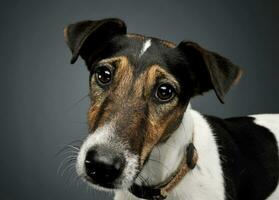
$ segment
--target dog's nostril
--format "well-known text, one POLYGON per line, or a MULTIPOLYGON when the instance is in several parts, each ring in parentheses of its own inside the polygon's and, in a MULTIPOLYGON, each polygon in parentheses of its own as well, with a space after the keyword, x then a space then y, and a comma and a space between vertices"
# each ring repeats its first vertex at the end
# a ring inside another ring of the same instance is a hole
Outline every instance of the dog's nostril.
POLYGON ((90 150, 87 154, 85 162, 85 166, 87 175, 95 182, 102 185, 110 184, 120 176, 124 167, 125 163, 123 157, 124 156, 118 155, 114 152, 100 149, 96 150, 90 150))

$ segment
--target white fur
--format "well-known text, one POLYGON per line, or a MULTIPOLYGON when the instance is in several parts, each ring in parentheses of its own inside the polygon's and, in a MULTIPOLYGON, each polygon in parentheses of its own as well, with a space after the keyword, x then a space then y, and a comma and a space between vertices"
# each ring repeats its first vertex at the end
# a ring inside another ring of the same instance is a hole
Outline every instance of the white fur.
MULTIPOLYGON (((196 168, 187 174, 168 196, 167 200, 184 200, 188 199, 193 200, 202 200, 206 199, 223 200, 225 199, 225 194, 224 183, 220 159, 217 146, 214 135, 205 119, 198 112, 194 111, 190 108, 188 108, 183 118, 183 122, 170 139, 165 144, 159 145, 152 151, 151 156, 163 164, 159 164, 148 160, 146 166, 140 174, 146 178, 149 177, 149 182, 153 183, 157 183, 163 180, 176 170, 184 154, 183 153, 187 145, 191 140, 194 132, 194 144, 197 150, 199 157, 196 168)), ((125 191, 116 191, 114 200, 139 200, 137 198, 125 191)), ((137 182, 141 182, 138 179, 137 182)))
POLYGON ((98 144, 104 144, 111 140, 113 137, 114 129, 112 126, 112 125, 107 124, 102 127, 97 129, 95 132, 95 133, 89 135, 85 140, 83 144, 80 149, 77 159, 76 169, 79 176, 85 176, 85 171, 84 164, 87 152, 94 146, 98 144))
POLYGON ((141 50, 139 56, 140 57, 144 54, 151 45, 151 39, 149 39, 144 42, 141 50))
MULTIPOLYGON (((273 133, 277 141, 278 147, 279 145, 279 114, 261 114, 259 115, 253 115, 251 116, 255 118, 255 123, 268 129, 269 129, 269 131, 273 133)), ((279 186, 277 186, 276 190, 271 194, 267 200, 278 200, 279 198, 279 186)))
MULTIPOLYGON (((117 187, 120 188, 128 188, 132 184, 134 176, 137 172, 138 162, 138 156, 129 152, 127 146, 124 142, 120 141, 114 133, 115 129, 113 124, 106 124, 98 129, 87 137, 81 148, 77 158, 76 171, 79 176, 85 178, 86 176, 85 167, 84 165, 86 156, 88 151, 93 148, 97 145, 104 145, 111 148, 112 151, 117 151, 124 154, 126 162, 126 165, 121 176, 117 179, 122 180, 117 187)), ((108 189, 102 188, 92 184, 89 184, 99 189, 108 191, 108 189)))
MULTIPOLYGON (((190 113, 186 112, 183 119, 182 123, 169 139, 162 145, 157 145, 151 153, 149 161, 145 165, 140 174, 143 178, 153 185, 160 183, 168 178, 178 167, 182 159, 185 154, 185 149, 187 144, 191 142, 192 136, 192 125, 191 120, 190 113)), ((141 180, 139 178, 135 181, 140 184, 141 180)))
MULTIPOLYGON (((147 179, 149 183, 154 184, 158 183, 166 179, 170 174, 176 170, 181 160, 187 145, 194 136, 194 144, 197 150, 199 158, 196 167, 188 173, 169 195, 167 200, 202 200, 206 199, 213 200, 225 200, 225 194, 224 179, 220 161, 227 158, 221 158, 218 152, 218 148, 214 134, 211 128, 203 116, 196 111, 192 110, 189 106, 184 115, 182 123, 167 142, 154 148, 151 153, 150 159, 140 173, 143 178, 147 179), (151 159, 159 161, 151 161, 151 159)), ((125 156, 128 161, 127 167, 124 169, 123 177, 129 177, 123 181, 122 188, 127 188, 131 183, 132 179, 136 173, 137 163, 138 157, 125 150, 126 144, 118 140, 114 133, 113 125, 106 125, 97 129, 95 133, 90 135, 83 144, 78 159, 77 170, 79 175, 84 176, 84 161, 86 153, 91 147, 97 144, 116 145, 121 151, 125 152, 125 156)), ((254 115, 256 124, 266 127, 273 133, 279 142, 279 115, 267 115, 254 115)), ((115 200, 140 200, 126 190, 115 190, 115 200)), ((279 189, 278 187, 267 200, 279 200, 279 189)), ((139 178, 135 180, 139 184, 143 182, 139 178)))

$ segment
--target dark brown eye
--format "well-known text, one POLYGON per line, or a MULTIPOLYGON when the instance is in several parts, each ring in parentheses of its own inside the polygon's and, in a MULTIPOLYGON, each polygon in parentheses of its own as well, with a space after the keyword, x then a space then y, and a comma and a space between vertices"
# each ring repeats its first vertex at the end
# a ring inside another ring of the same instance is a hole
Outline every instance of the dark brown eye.
POLYGON ((158 100, 164 103, 165 102, 169 102, 175 95, 175 90, 172 85, 171 85, 167 83, 164 83, 160 85, 159 86, 156 91, 155 96, 158 100))
POLYGON ((104 66, 100 66, 96 68, 95 73, 96 80, 101 86, 105 86, 110 84, 112 79, 112 73, 110 69, 108 68, 110 67, 104 66))

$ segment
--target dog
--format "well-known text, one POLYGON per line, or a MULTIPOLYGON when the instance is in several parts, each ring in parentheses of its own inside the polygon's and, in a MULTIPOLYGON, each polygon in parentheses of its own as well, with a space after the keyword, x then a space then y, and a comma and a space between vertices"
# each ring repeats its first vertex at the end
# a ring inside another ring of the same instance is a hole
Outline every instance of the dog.
POLYGON ((228 59, 214 52, 207 50, 194 42, 182 41, 177 45, 168 41, 142 35, 127 33, 126 23, 116 17, 93 21, 82 21, 67 26, 64 30, 65 40, 72 53, 71 64, 75 63, 79 56, 83 59, 90 73, 89 85, 91 102, 88 114, 89 134, 81 146, 77 157, 76 168, 77 174, 84 180, 97 189, 115 192, 114 200, 158 199, 209 200, 279 200, 279 189, 278 185, 279 171, 278 143, 279 139, 279 114, 264 114, 225 119, 204 115, 192 109, 190 103, 190 98, 213 89, 220 102, 224 103, 224 97, 231 87, 237 83, 241 76, 242 70, 228 59))

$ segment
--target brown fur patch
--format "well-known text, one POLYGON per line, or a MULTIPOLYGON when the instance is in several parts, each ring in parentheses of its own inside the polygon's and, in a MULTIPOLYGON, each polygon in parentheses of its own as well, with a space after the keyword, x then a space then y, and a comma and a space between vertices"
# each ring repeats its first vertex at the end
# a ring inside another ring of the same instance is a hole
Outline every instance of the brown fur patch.
POLYGON ((91 129, 96 126, 96 118, 98 117, 97 113, 102 112, 102 116, 100 116, 98 122, 97 126, 99 127, 103 125, 110 118, 112 113, 114 112, 114 108, 113 104, 119 101, 120 97, 127 93, 127 88, 132 79, 132 70, 129 63, 127 58, 123 56, 119 57, 116 57, 102 60, 98 63, 107 63, 115 66, 115 70, 113 79, 112 84, 109 90, 105 91, 96 84, 95 76, 93 74, 91 85, 91 92, 90 90, 91 95, 92 103, 91 107, 88 112, 88 122, 90 130, 95 131, 91 129), (102 106, 105 101, 107 105, 103 109, 102 106), (102 108, 102 110, 99 109, 102 108))
POLYGON ((152 65, 149 70, 147 76, 147 84, 149 87, 149 88, 153 86, 154 85, 157 78, 157 77, 161 77, 162 79, 169 80, 167 81, 173 83, 176 88, 176 89, 180 90, 179 85, 176 79, 168 72, 161 67, 162 66, 156 65, 152 65))
POLYGON ((89 128, 90 132, 94 131, 92 130, 95 124, 95 122, 97 115, 100 110, 100 106, 98 105, 94 105, 96 106, 91 106, 89 110, 87 115, 89 128))
MULTIPOLYGON (((184 109, 177 107, 177 100, 173 99, 170 103, 161 104, 149 103, 149 112, 147 124, 147 128, 142 151, 140 157, 140 162, 142 166, 146 158, 149 154, 153 148, 159 141, 167 131, 171 125, 173 123, 184 113, 184 109), (171 113, 175 113, 169 116, 169 111, 174 110, 177 110, 171 113)), ((152 65, 146 74, 146 82, 145 84, 148 89, 145 91, 151 91, 154 86, 156 81, 158 77, 165 79, 174 84, 178 87, 178 84, 175 78, 161 67, 158 65, 152 65)), ((144 94, 147 95, 149 94, 144 94)))
POLYGON ((244 72, 243 69, 240 69, 238 72, 237 76, 234 81, 233 84, 233 85, 237 85, 241 78, 244 72))
POLYGON ((66 42, 67 44, 68 42, 68 27, 66 27, 63 29, 64 39, 66 42))
POLYGON ((179 85, 175 78, 165 70, 161 67, 158 65, 153 65, 148 68, 150 69, 146 71, 139 76, 136 81, 133 88, 134 92, 134 93, 137 97, 141 97, 141 96, 145 98, 151 95, 152 89, 155 86, 157 77, 168 80, 168 82, 170 82, 174 84, 179 91, 179 85))
POLYGON ((177 128, 170 130, 169 127, 171 127, 183 114, 185 109, 182 107, 177 106, 173 111, 171 115, 164 115, 165 113, 156 114, 156 107, 150 108, 150 112, 151 114, 147 117, 149 118, 147 128, 147 133, 148 133, 145 137, 142 152, 140 156, 140 162, 142 166, 146 158, 149 154, 153 148, 165 135, 170 134, 177 128), (159 116, 162 115, 164 116, 159 116))
POLYGON ((138 34, 130 33, 126 35, 127 37, 132 38, 143 41, 145 40, 145 36, 138 34))
POLYGON ((135 96, 141 98, 139 97, 143 97, 146 101, 147 95, 147 94, 143 92, 149 89, 146 84, 147 78, 147 72, 143 72, 145 73, 140 74, 139 78, 136 79, 138 80, 136 80, 133 88, 134 94, 135 96))
POLYGON ((175 48, 176 47, 175 43, 169 41, 163 40, 159 41, 165 46, 169 48, 175 48))
POLYGON ((125 57, 120 57, 119 63, 118 61, 117 63, 117 67, 114 78, 113 87, 116 90, 110 91, 116 94, 113 95, 117 98, 117 97, 121 97, 127 93, 132 81, 133 77, 133 71, 131 66, 127 58, 125 57))

